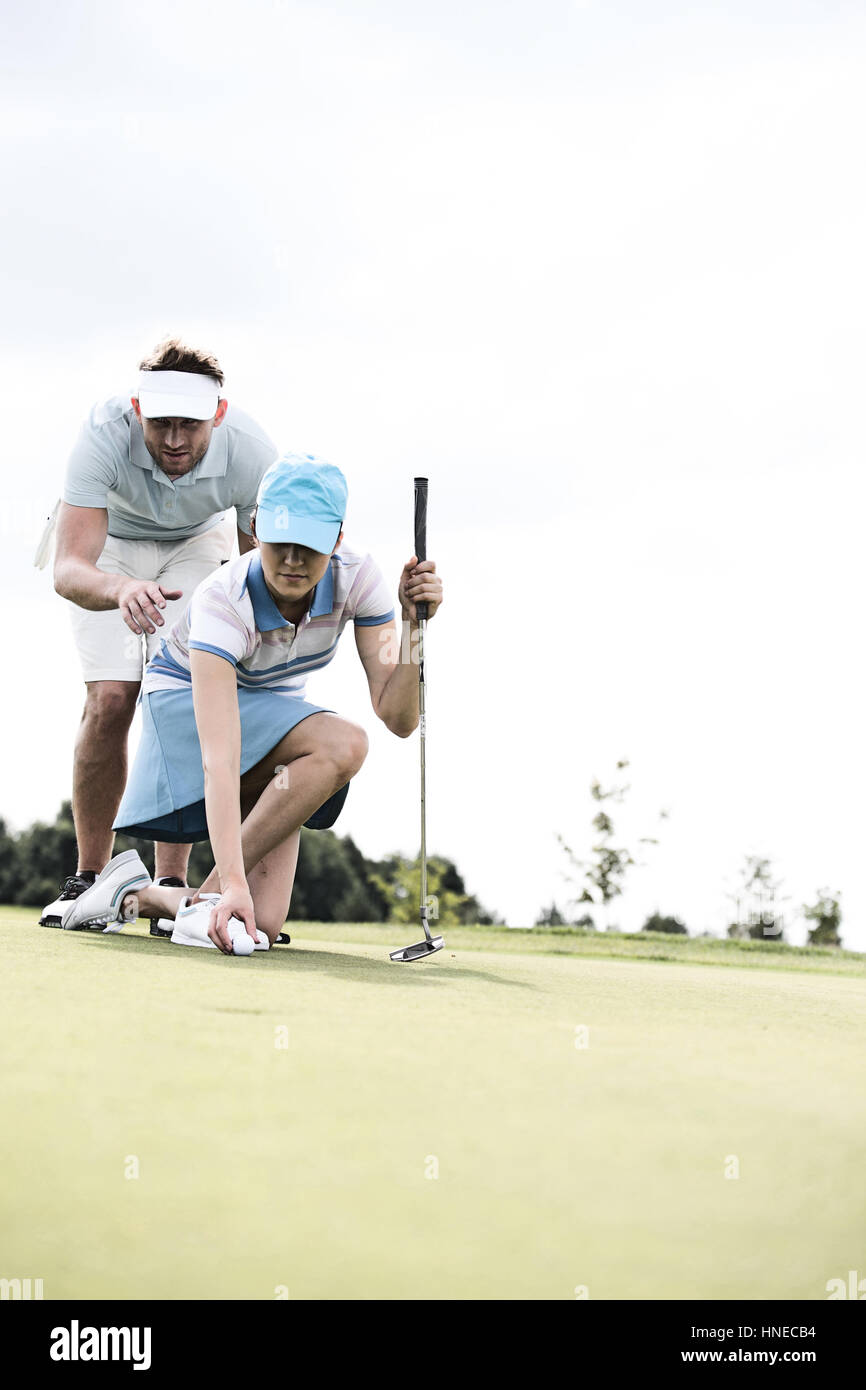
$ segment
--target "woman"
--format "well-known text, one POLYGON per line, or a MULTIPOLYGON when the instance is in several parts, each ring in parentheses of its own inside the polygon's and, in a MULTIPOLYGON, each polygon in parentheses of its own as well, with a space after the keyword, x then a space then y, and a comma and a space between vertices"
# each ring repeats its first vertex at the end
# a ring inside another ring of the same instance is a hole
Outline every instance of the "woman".
MULTIPOLYGON (((190 903, 183 888, 155 887, 135 851, 116 856, 62 917, 67 930, 140 914, 175 918, 183 905, 184 936, 232 953, 231 918, 243 923, 254 944, 273 943, 287 916, 297 860, 300 827, 321 808, 318 826, 334 823, 352 777, 367 756, 367 738, 362 728, 304 699, 306 676, 331 661, 346 622, 354 621, 356 645, 367 676, 374 711, 394 734, 406 738, 418 724, 418 672, 411 660, 403 661, 388 589, 372 557, 341 548, 348 488, 340 470, 311 456, 287 455, 271 466, 262 481, 252 525, 258 548, 221 567, 197 588, 186 611, 147 668, 142 686, 143 734, 135 765, 113 828, 127 833, 182 842, 210 837, 216 865, 190 903)), ((412 556, 400 573, 399 594, 403 622, 418 628, 416 602, 426 602, 429 619, 442 603, 442 587, 433 562, 412 556)))

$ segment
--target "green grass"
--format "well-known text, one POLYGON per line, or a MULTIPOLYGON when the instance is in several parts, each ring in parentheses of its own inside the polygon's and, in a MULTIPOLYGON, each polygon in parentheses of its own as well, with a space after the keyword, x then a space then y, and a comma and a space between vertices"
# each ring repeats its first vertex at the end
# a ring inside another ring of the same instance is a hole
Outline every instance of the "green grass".
POLYGON ((866 1017, 864 958, 836 951, 800 952, 763 944, 463 928, 446 931, 446 950, 416 966, 393 965, 386 950, 417 938, 416 927, 293 925, 293 946, 239 961, 150 939, 142 922, 118 937, 38 929, 35 911, 0 908, 0 967, 5 985, 0 1277, 43 1278, 45 1298, 271 1298, 284 1285, 292 1298, 463 1298, 570 1299, 585 1284, 591 1298, 826 1298, 826 1282, 862 1265, 864 1135, 861 1096, 866 1017), (739 1160, 739 1179, 724 1178, 732 1154, 739 1160), (134 1155, 141 1175, 126 1179, 134 1155))
MULTIPOLYGON (((474 926, 443 928, 447 949, 518 954, 576 955, 603 958, 620 958, 766 969, 778 969, 849 975, 866 978, 866 954, 829 947, 796 947, 770 941, 683 937, 671 934, 644 932, 629 934, 607 933, 578 928, 513 928, 474 926)), ((370 924, 316 924, 303 922, 289 928, 309 940, 353 942, 375 944, 387 949, 419 939, 423 933, 420 925, 370 924)))

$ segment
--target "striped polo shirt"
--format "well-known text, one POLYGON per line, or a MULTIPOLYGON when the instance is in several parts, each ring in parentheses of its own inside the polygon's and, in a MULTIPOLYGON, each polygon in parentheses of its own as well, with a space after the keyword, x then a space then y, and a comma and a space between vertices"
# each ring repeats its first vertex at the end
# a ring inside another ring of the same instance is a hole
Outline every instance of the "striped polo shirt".
POLYGON ((373 558, 342 547, 331 557, 328 569, 314 589, 309 609, 297 626, 282 616, 266 585, 257 548, 220 567, 197 587, 182 617, 174 625, 145 670, 142 693, 191 687, 189 650, 204 650, 220 656, 235 666, 238 686, 249 689, 266 688, 303 696, 308 674, 326 665, 333 659, 342 630, 350 620, 361 627, 388 623, 395 615, 389 588, 373 558))

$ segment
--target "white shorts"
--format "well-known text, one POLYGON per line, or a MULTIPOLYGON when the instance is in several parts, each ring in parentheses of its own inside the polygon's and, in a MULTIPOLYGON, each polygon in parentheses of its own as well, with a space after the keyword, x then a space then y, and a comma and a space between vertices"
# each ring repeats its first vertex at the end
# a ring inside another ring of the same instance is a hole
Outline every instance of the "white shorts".
POLYGON ((180 541, 163 541, 109 537, 96 564, 101 571, 157 582, 166 589, 182 589, 182 597, 167 603, 161 612, 165 623, 153 634, 135 635, 125 623, 119 610, 90 611, 68 601, 74 637, 81 661, 85 681, 126 681, 140 683, 145 663, 155 652, 172 625, 182 615, 197 585, 231 556, 235 532, 233 517, 203 533, 180 541))

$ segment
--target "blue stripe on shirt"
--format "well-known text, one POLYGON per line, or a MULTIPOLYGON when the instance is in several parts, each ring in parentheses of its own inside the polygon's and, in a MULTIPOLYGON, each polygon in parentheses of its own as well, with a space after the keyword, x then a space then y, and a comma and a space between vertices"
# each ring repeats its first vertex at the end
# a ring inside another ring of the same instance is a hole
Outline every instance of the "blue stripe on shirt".
POLYGON ((395 615, 395 611, 393 609, 381 616, 365 617, 355 617, 353 621, 356 626, 371 626, 383 624, 394 619, 395 615))
POLYGON ((190 641, 188 645, 190 650, 194 649, 208 652, 218 655, 227 661, 233 666, 237 666, 237 658, 223 649, 213 645, 197 641, 190 641))
POLYGON ((322 665, 327 664, 338 646, 339 636, 329 647, 268 668, 256 669, 247 668, 241 661, 236 668, 249 679, 265 681, 270 677, 278 674, 293 671, 312 662, 322 665))

